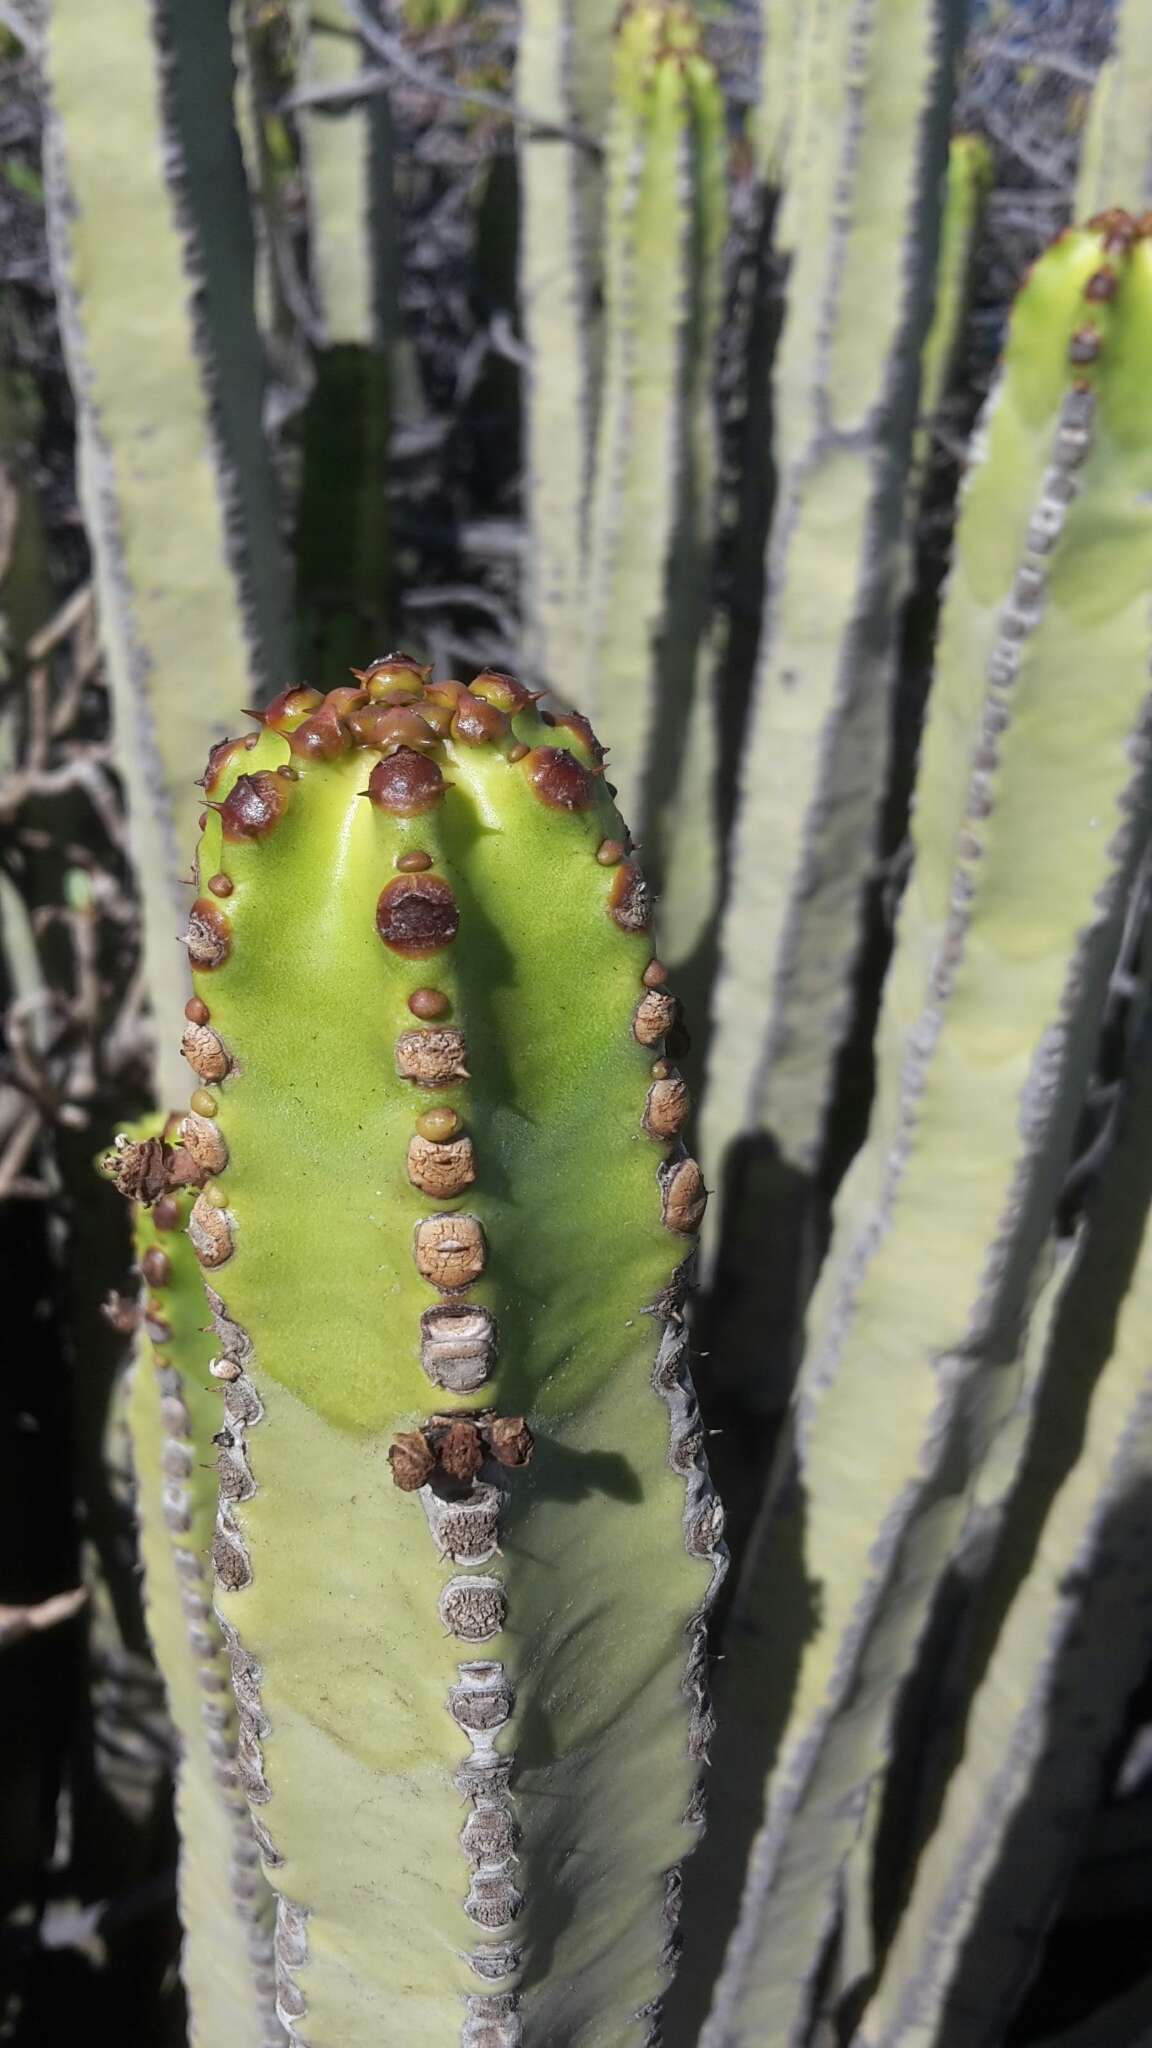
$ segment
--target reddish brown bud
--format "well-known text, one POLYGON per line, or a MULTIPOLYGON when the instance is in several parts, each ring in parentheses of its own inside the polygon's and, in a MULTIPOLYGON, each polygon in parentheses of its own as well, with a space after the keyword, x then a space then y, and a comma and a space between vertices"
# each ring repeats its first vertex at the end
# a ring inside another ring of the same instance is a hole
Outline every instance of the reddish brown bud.
POLYGON ((264 838, 277 826, 289 802, 289 791, 284 778, 268 771, 259 771, 252 775, 240 775, 219 810, 225 839, 234 842, 264 838))
POLYGON ((469 687, 471 694, 484 700, 510 716, 514 716, 529 707, 535 700, 535 695, 514 677, 504 672, 486 669, 474 678, 469 687))
POLYGON ((392 753, 403 746, 426 754, 438 744, 438 737, 414 705, 376 704, 370 703, 348 715, 346 723, 359 744, 392 753))
POLYGON ((453 711, 459 697, 467 693, 465 685, 458 680, 446 679, 426 685, 425 697, 431 703, 449 707, 453 711))
POLYGON ((395 651, 372 661, 364 670, 351 669, 351 672, 373 698, 406 701, 413 701, 419 697, 424 684, 431 673, 431 664, 419 664, 413 657, 401 651, 395 651))
POLYGON ((648 964, 642 976, 642 984, 649 989, 660 988, 668 980, 668 968, 657 959, 653 959, 648 964))
POLYGON ((210 892, 218 898, 226 897, 232 894, 234 889, 234 884, 231 878, 222 871, 209 878, 207 886, 210 892))
POLYGON ((387 1453, 394 1483, 400 1491, 416 1492, 427 1480, 435 1467, 435 1458, 422 1433, 414 1431, 399 1433, 387 1453))
POLYGON ((305 686, 287 688, 273 699, 263 711, 254 711, 247 714, 260 720, 265 727, 289 735, 324 703, 323 693, 305 686))
POLYGON ((294 755, 306 759, 335 759, 351 746, 351 736, 331 702, 326 700, 320 710, 300 724, 290 735, 289 743, 294 755))
POLYGON ((171 1285, 172 1273, 171 1262, 167 1254, 156 1245, 146 1251, 141 1262, 142 1273, 149 1286, 156 1288, 163 1288, 171 1285))
POLYGON ((447 1015, 451 1008, 450 1000, 442 991, 428 987, 422 987, 415 990, 410 994, 407 1005, 411 1013, 425 1022, 433 1022, 447 1015))
POLYGON ((567 711, 560 713, 546 715, 547 722, 570 733, 576 741, 582 755, 594 765, 599 765, 605 758, 605 751, 587 718, 577 711, 567 711))
POLYGON ((410 817, 435 809, 443 798, 446 786, 439 766, 424 755, 405 746, 376 764, 369 778, 368 794, 374 806, 393 815, 410 817))
POLYGON ((1098 330, 1090 326, 1084 326, 1073 335, 1069 343, 1067 352, 1069 362, 1075 365, 1085 365, 1094 362, 1099 356, 1102 343, 1102 338, 1098 330))
POLYGON ((526 771, 534 791, 540 800, 551 807, 571 811, 587 809, 595 805, 597 794, 596 779, 568 750, 549 747, 532 749, 526 757, 526 771))
POLYGON ((214 744, 210 749, 204 773, 197 785, 210 794, 218 784, 224 769, 236 754, 245 750, 247 742, 239 740, 225 739, 214 744))
POLYGON ((325 707, 330 709, 342 720, 346 719, 351 712, 361 707, 368 701, 366 692, 361 688, 350 686, 338 686, 328 692, 325 698, 325 707))
POLYGON ((1110 265, 1104 265, 1089 278, 1085 288, 1084 297, 1091 302, 1108 302, 1115 296, 1118 286, 1117 274, 1110 265))
POLYGON ((606 867, 618 865, 624 856, 625 850, 623 843, 615 839, 607 838, 602 841, 597 849, 596 858, 599 864, 606 867))
POLYGON ((621 929, 628 932, 640 932, 646 929, 651 919, 651 899, 649 889, 641 871, 634 862, 626 862, 619 867, 615 873, 608 901, 609 914, 621 929))
POLYGON ((209 1021, 211 1013, 207 1005, 199 997, 193 996, 185 1005, 184 1014, 187 1020, 196 1025, 206 1025, 209 1021))
POLYGON ((486 1432, 493 1457, 504 1466, 515 1467, 525 1465, 531 1458, 534 1448, 534 1439, 523 1416, 494 1418, 487 1428, 486 1432))
POLYGON ((451 733, 454 738, 466 744, 482 744, 504 738, 510 730, 510 720, 506 713, 464 689, 458 696, 451 721, 451 733))
MULTIPOLYGON (((1138 221, 1124 209, 1112 207, 1091 218, 1086 224, 1089 229, 1102 233, 1107 251, 1118 253, 1126 252, 1141 234, 1147 231, 1143 221, 1138 221)), ((1063 230, 1054 240, 1061 240, 1068 230, 1063 230)))
POLYGON ((433 866, 433 856, 423 849, 413 849, 396 857, 394 865, 400 872, 409 873, 425 871, 433 866))
POLYGON ((376 925, 379 936, 391 950, 407 958, 426 958, 438 952, 455 940, 459 927, 459 910, 451 887, 444 879, 431 875, 411 874, 390 882, 380 894, 376 912, 376 925))
POLYGON ((216 904, 206 899, 198 899, 192 906, 185 938, 189 959, 193 966, 203 971, 212 971, 227 961, 231 948, 231 927, 228 919, 216 904))
POLYGON ((420 715, 433 733, 440 739, 444 739, 450 734, 453 714, 450 706, 429 701, 425 696, 420 703, 420 715))
POLYGON ((179 1202, 174 1196, 164 1195, 155 1205, 152 1212, 154 1227, 160 1232, 169 1232, 179 1228, 181 1221, 181 1210, 179 1202))
POLYGON ((439 1466, 449 1478, 462 1485, 470 1485, 479 1470, 483 1460, 483 1451, 478 1430, 474 1422, 462 1419, 449 1422, 436 1442, 436 1455, 439 1466))

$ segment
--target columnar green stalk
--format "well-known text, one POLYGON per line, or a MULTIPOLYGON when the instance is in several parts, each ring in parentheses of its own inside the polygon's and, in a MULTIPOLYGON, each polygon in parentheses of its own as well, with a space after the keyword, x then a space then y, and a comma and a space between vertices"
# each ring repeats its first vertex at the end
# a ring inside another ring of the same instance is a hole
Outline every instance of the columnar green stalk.
POLYGON ((705 1199, 699 1170, 679 1143, 687 1092, 661 1046, 678 1008, 650 948, 648 897, 583 719, 546 720, 508 676, 437 685, 404 656, 364 670, 361 689, 289 692, 265 713, 261 732, 214 754, 188 939, 196 980, 184 1050, 214 1105, 197 1109, 222 1156, 190 1212, 189 1235, 209 1281, 224 1390, 215 1567, 242 1726, 240 1760, 278 1907, 279 2008, 292 2036, 314 2048, 515 2048, 626 2048, 656 2011, 672 1950, 678 1865, 701 1819, 695 1778, 711 1726, 704 1693, 703 1612, 723 1559, 685 1356, 682 1278, 705 1199))
POLYGON ((1004 373, 982 426, 959 525, 913 823, 915 863, 903 904, 878 1038, 878 1094, 870 1133, 837 1202, 834 1240, 816 1298, 790 1442, 749 1565, 724 1678, 733 1695, 732 1742, 742 1713, 780 1731, 765 1817, 707 2043, 798 2042, 870 1786, 890 1749, 894 1705, 965 1520, 968 1490, 1004 1408, 1002 1373, 1017 1373, 1018 1338, 1073 1143, 1148 794, 1148 591, 1152 560, 1152 268, 1148 245, 1126 216, 1108 216, 1090 231, 1063 236, 1035 268, 1015 310, 1004 373), (781 1612, 800 1597, 818 1617, 793 1668, 777 1649, 781 1612))
MULTIPOLYGON (((148 1628, 166 1683, 169 1712, 179 1738, 177 1816, 180 1833, 179 1902, 184 1934, 182 1964, 194 2048, 281 2048, 286 2037, 275 2011, 272 1895, 260 1868, 258 1847, 236 1768, 238 1722, 223 1638, 213 1611, 210 1552, 218 1495, 212 1439, 219 1426, 220 1387, 211 1377, 214 1347, 196 1257, 185 1232, 196 1188, 168 1188, 151 1207, 137 1207, 137 1251, 146 1290, 128 1410, 136 1475, 138 1525, 148 1628)), ((185 1149, 163 1148, 158 1130, 135 1132, 114 1163, 168 1152, 167 1164, 189 1161, 185 1149)), ((186 1120, 186 1140, 201 1157, 191 1167, 203 1177, 214 1155, 208 1120, 192 1111, 186 1120)))
POLYGON ((968 309, 974 250, 993 170, 991 152, 981 136, 958 134, 950 142, 937 265, 933 316, 921 356, 918 428, 913 443, 909 488, 911 518, 918 506, 931 453, 933 429, 954 377, 968 309))
MULTIPOLYGON (((92 545, 135 859, 144 905, 144 935, 152 992, 159 1012, 184 1000, 184 970, 171 936, 180 919, 181 846, 195 812, 186 768, 222 730, 236 699, 253 701, 286 667, 289 603, 275 494, 262 430, 262 362, 252 306, 252 252, 243 167, 231 119, 231 53, 226 5, 168 0, 158 9, 166 40, 162 54, 153 10, 122 0, 94 9, 84 0, 54 0, 46 43, 50 104, 44 162, 55 279, 79 422, 82 500, 92 545), (216 347, 227 357, 227 374, 216 377, 216 347)), ((161 1067, 162 1096, 179 1078, 161 1067)))
MULTIPOLYGON (((589 186, 598 174, 581 156, 575 88, 576 63, 595 69, 595 55, 608 46, 612 11, 602 0, 526 0, 521 11, 516 59, 516 100, 526 124, 519 133, 519 300, 527 357, 524 404, 526 548, 524 605, 527 660, 533 675, 569 703, 581 696, 582 566, 594 400, 589 311, 595 258, 588 239, 589 186)), ((590 144, 598 142, 601 128, 593 116, 587 130, 590 144)))
POLYGON ((761 0, 758 9, 760 37, 760 65, 757 100, 749 121, 749 132, 755 154, 758 173, 766 186, 777 192, 787 181, 790 145, 796 113, 795 98, 798 80, 804 9, 798 0, 761 0))
MULTIPOLYGON (((604 300, 605 351, 589 529, 585 673, 595 709, 612 720, 612 773, 661 882, 675 834, 687 832, 692 844, 681 865, 693 875, 707 915, 717 870, 711 782, 715 766, 715 720, 706 635, 714 530, 717 457, 711 378, 722 291, 722 254, 726 222, 724 109, 714 72, 700 52, 696 18, 675 0, 641 0, 623 18, 618 34, 612 123, 608 134, 604 300), (677 801, 684 772, 697 776, 693 802, 677 801)), ((691 950, 702 916, 678 919, 672 950, 679 957, 691 950)))
POLYGON ((1145 1050, 1138 1091, 1119 1148, 1072 1261, 1059 1270, 1039 1321, 1043 1402, 1020 1489, 1012 1504, 1002 1554, 978 1600, 975 1640, 994 1644, 967 1714, 965 1743, 879 1983, 855 2038, 861 2048, 965 2048, 1004 2037, 1034 1959, 1037 1940, 1067 1880, 1111 1750, 1144 1667, 1152 1583, 1147 1501, 1152 1478, 1152 1169, 1152 1079, 1145 1050), (1098 1374, 1085 1419, 1087 1388, 1098 1374))
POLYGON ((773 389, 779 487, 767 562, 768 606, 743 767, 703 1126, 709 1162, 716 1165, 735 1132, 758 1127, 772 1132, 785 1162, 807 1170, 818 1149, 834 1060, 841 1041, 888 754, 889 705, 907 463, 915 412, 919 354, 928 320, 957 5, 925 7, 912 0, 807 10, 802 28, 797 151, 790 169, 782 234, 795 255, 773 389))
MULTIPOLYGON (((311 282, 320 324, 327 344, 353 343, 370 348, 378 337, 379 280, 374 256, 381 228, 380 211, 388 202, 374 175, 373 120, 381 102, 303 106, 298 115, 302 169, 307 195, 311 258, 311 282)), ((298 85, 306 91, 312 87, 354 87, 363 65, 362 47, 342 0, 294 0, 298 85)))
POLYGON ((1122 206, 1136 213, 1152 206, 1152 125, 1148 119, 1152 99, 1152 5, 1149 0, 1121 0, 1117 8, 1112 54, 1102 67, 1093 92, 1083 142, 1075 208, 1081 218, 1108 207, 1122 206))

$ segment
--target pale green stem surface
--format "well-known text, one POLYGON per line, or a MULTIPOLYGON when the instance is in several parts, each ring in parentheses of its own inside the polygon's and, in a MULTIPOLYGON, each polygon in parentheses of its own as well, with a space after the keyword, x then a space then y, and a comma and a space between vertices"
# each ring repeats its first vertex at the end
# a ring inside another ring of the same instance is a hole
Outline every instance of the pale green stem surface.
POLYGON ((1086 218, 1107 208, 1122 207, 1138 214, 1152 207, 1152 0, 1120 0, 1116 10, 1113 53, 1102 67, 1093 92, 1083 141, 1074 208, 1075 217, 1086 218))
POLYGON ((999 1373, 1016 1368, 1017 1337, 1070 1153, 1130 881, 1147 781, 1148 602, 1152 517, 1147 243, 1118 260, 1121 287, 1106 308, 1084 293, 1106 254, 1100 235, 1067 236, 1036 268, 1016 308, 1005 373, 984 421, 962 511, 913 821, 915 863, 904 899, 878 1038, 878 1089, 871 1130, 837 1202, 833 1243, 812 1311, 792 1434, 737 1603, 731 1654, 719 1675, 735 1719, 754 1712, 782 1731, 742 1913, 705 2038, 709 2048, 802 2042, 819 1962, 836 1920, 838 1883, 890 1745, 895 1702, 966 1517, 968 1489, 1004 1412, 999 1373), (791 1604, 814 1617, 795 1665, 780 1640, 791 1604), (1080 368, 1089 315, 1104 335, 1097 366, 1080 368))
MULTIPOLYGON (((85 0, 54 0, 46 45, 50 106, 44 158, 53 264, 67 357, 78 407, 81 496, 93 547, 102 632, 108 655, 118 753, 125 777, 132 848, 143 899, 144 945, 156 1013, 176 1015, 187 991, 185 964, 176 940, 188 902, 180 882, 198 802, 187 764, 201 759, 240 701, 254 702, 285 661, 287 605, 280 611, 266 576, 248 617, 247 586, 233 547, 232 517, 251 510, 260 491, 231 476, 211 421, 210 368, 195 302, 201 273, 184 208, 166 175, 168 119, 152 13, 137 0, 111 0, 95 10, 85 0)), ((242 250, 230 283, 235 319, 252 318, 242 250)), ((166 1049, 159 1058, 159 1093, 169 1097, 182 1084, 181 1070, 166 1049)), ((201 30, 206 49, 228 22, 213 9, 201 30)), ((265 568, 279 545, 278 536, 262 535, 265 568)), ((248 415, 259 430, 260 393, 249 393, 248 415)), ((246 520, 249 562, 258 539, 246 520)))
POLYGON ((914 0, 884 0, 882 5, 815 11, 802 60, 804 133, 787 200, 796 234, 788 308, 773 381, 779 488, 766 566, 767 609, 745 747, 702 1129, 707 1168, 715 1176, 735 1134, 758 1128, 771 1133, 785 1162, 807 1171, 818 1153, 834 1062, 843 1034, 889 748, 889 707, 904 517, 905 469, 913 427, 919 356, 928 319, 956 8, 926 8, 914 0))
POLYGON ((260 1868, 256 1841, 235 1768, 237 1720, 223 1639, 212 1609, 211 1544, 218 1497, 212 1437, 219 1425, 220 1392, 209 1371, 213 1345, 196 1258, 184 1232, 192 1198, 176 1196, 180 1214, 171 1228, 158 1229, 151 1211, 137 1210, 137 1257, 165 1258, 170 1270, 160 1285, 148 1285, 127 1407, 135 1476, 137 1520, 148 1632, 165 1680, 168 1710, 179 1740, 176 1799, 179 1834, 179 1904, 183 1933, 181 1972, 188 1998, 191 2048, 281 2048, 286 2038, 275 2011, 272 1896, 260 1868))
MULTIPOLYGON (((259 1407, 239 1433, 253 1483, 221 1520, 219 1612, 239 1636, 234 1673, 247 1715, 250 1796, 279 1862, 269 1873, 281 1899, 281 2009, 308 2048, 420 2048, 547 2042, 551 2048, 636 2048, 638 2012, 664 1985, 670 1873, 695 1839, 694 1785, 706 1728, 686 1662, 703 1678, 695 1625, 716 1571, 717 1515, 702 1474, 692 1396, 678 1376, 679 1324, 650 1314, 688 1248, 661 1222, 660 1149, 640 1128, 653 1054, 631 1032, 651 943, 607 914, 621 871, 593 857, 619 819, 605 797, 575 813, 547 808, 504 751, 447 740, 441 755, 450 787, 438 811, 402 819, 361 799, 372 756, 296 762, 285 815, 265 842, 228 841, 213 815, 200 847, 201 878, 226 872, 230 957, 197 982, 233 1062, 219 1117, 231 1158, 216 1187, 234 1251, 209 1278, 254 1349, 244 1381, 259 1407), (497 1553, 453 1564, 433 1543, 424 1497, 396 1489, 386 1454, 394 1436, 441 1412, 483 1404, 528 1417, 537 1446, 526 1468, 496 1475, 505 1505, 497 1553), (420 1371, 420 1317, 438 1298, 413 1261, 413 1231, 422 1217, 461 1214, 483 1225, 488 1265, 468 1297, 496 1317, 499 1352, 479 1400, 436 1391, 420 1371), (459 904, 459 938, 432 959, 405 960, 382 945, 373 924, 377 896, 410 850, 426 851, 459 904), (469 1757, 469 1737, 448 1711, 449 1695, 477 1662, 496 1670, 515 1698, 487 1749, 511 1766, 511 1791, 470 1803, 452 1777, 469 1757), (416 1117, 431 1105, 456 1107, 475 1146, 477 1182, 445 1207, 410 1184, 404 1165, 416 1117), (397 1073, 397 1037, 414 1026, 408 995, 433 985, 466 1035, 468 1077, 428 1093, 397 1073), (475 1571, 495 1577, 506 1619, 475 1646, 448 1631, 439 1596, 475 1571), (486 1859, 468 1846, 492 1805, 516 1846, 486 1859), (470 1885, 507 1903, 493 1923, 465 1914, 470 1885), (662 1397, 652 1380, 658 1353, 669 1381, 662 1397)), ((286 761, 286 740, 271 731, 224 766, 212 793, 286 761)), ((514 728, 527 745, 552 745, 565 734, 524 712, 514 728)))
POLYGON ((964 1745, 879 1983, 855 2038, 858 2048, 970 2048, 1004 2038, 1035 1954, 1035 1942, 1067 1877, 1128 1702, 1143 1673, 1152 1570, 1148 1541, 1152 1464, 1152 1232, 1147 1227, 1152 1094, 1146 1065, 1121 1144, 1071 1264, 1059 1269, 1037 1331, 1048 1409, 1037 1424, 1040 1455, 1030 1461, 1009 1515, 1008 1537, 1029 1513, 1042 1523, 1030 1561, 1009 1541, 981 1601, 993 1605, 1003 1580, 1020 1582, 1004 1613, 993 1616, 994 1645, 967 1712, 964 1745), (1142 1239, 1111 1344, 1108 1322, 1116 1313, 1114 1274, 1135 1221, 1142 1239), (1054 1448, 1069 1470, 1046 1512, 1054 1448), (1102 1364, 1085 1422, 1081 1413, 1084 1376, 1102 1364))

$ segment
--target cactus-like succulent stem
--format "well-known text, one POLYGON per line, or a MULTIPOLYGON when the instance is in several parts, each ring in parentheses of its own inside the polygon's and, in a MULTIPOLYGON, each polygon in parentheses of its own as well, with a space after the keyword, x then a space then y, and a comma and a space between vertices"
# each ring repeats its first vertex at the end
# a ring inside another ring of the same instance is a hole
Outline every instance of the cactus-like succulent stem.
MULTIPOLYGON (((136 1474, 137 1506, 148 1628, 166 1679, 169 1710, 180 1739, 176 1802, 180 1834, 179 1893, 184 1935, 181 1969, 188 1999, 192 2048, 215 2048, 224 2039, 240 2048, 284 2048, 285 2036, 277 2016, 273 1945, 274 1900, 260 1866, 258 1845, 240 1778, 238 1711, 229 1684, 225 1644, 213 1608, 214 1590, 208 1548, 217 1501, 211 1442, 219 1424, 219 1401, 207 1369, 212 1351, 197 1260, 185 1230, 193 1196, 187 1189, 161 1198, 170 1206, 137 1209, 137 1252, 146 1290, 128 1408, 136 1474)), ((160 1141, 155 1132, 139 1134, 137 1146, 160 1141)))
POLYGON ((916 855, 885 993, 873 1127, 838 1197, 834 1240, 813 1308, 791 1439, 749 1568, 725 1683, 750 1685, 781 1740, 744 1904, 706 2040, 791 2039, 807 2004, 876 1766, 890 1739, 897 1691, 963 1527, 965 1502, 1017 1370, 1017 1336, 1056 1214, 1148 812, 1150 744, 1148 575, 1152 556, 1152 259, 1148 238, 1130 218, 1114 215, 1061 238, 1035 267, 1017 302, 1002 379, 989 404, 962 509, 924 741, 913 831, 916 855), (821 1609, 787 1704, 764 1661, 782 1581, 797 1553, 821 1609), (1107 266, 1116 286, 1103 298, 1095 281, 1107 266), (882 1433, 874 1434, 878 1387, 884 1400, 882 1433))
MULTIPOLYGON (((194 906, 189 929, 198 990, 184 1043, 203 1087, 178 1128, 200 1186, 187 1215, 187 1238, 211 1286, 219 1498, 212 1552, 240 1722, 238 1762, 277 1899, 277 2010, 290 2037, 313 2048, 499 2042, 626 2043, 661 1993, 671 1959, 676 1867, 701 1819, 696 1777, 710 1734, 702 1618, 723 1563, 720 1512, 705 1473, 682 1314, 684 1264, 704 1207, 703 1178, 679 1140, 687 1096, 661 1045, 679 1015, 651 953, 649 897, 584 720, 543 716, 509 677, 440 684, 396 656, 317 706, 290 693, 209 764, 199 870, 231 886, 194 906), (323 724, 340 742, 301 751, 298 736, 323 724)), ((127 1177, 168 1202, 172 1159, 163 1151, 127 1177)))

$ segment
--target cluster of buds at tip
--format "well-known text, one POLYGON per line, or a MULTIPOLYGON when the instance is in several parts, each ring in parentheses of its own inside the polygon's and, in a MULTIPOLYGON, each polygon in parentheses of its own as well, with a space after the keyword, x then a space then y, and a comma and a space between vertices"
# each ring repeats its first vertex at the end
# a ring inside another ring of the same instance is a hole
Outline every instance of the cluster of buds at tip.
POLYGON ((489 1411, 479 1415, 435 1415, 417 1431, 398 1433, 388 1454, 394 1482, 401 1491, 413 1492, 436 1479, 457 1488, 471 1488, 487 1456, 509 1469, 525 1465, 531 1457, 535 1442, 523 1416, 501 1417, 489 1411))

